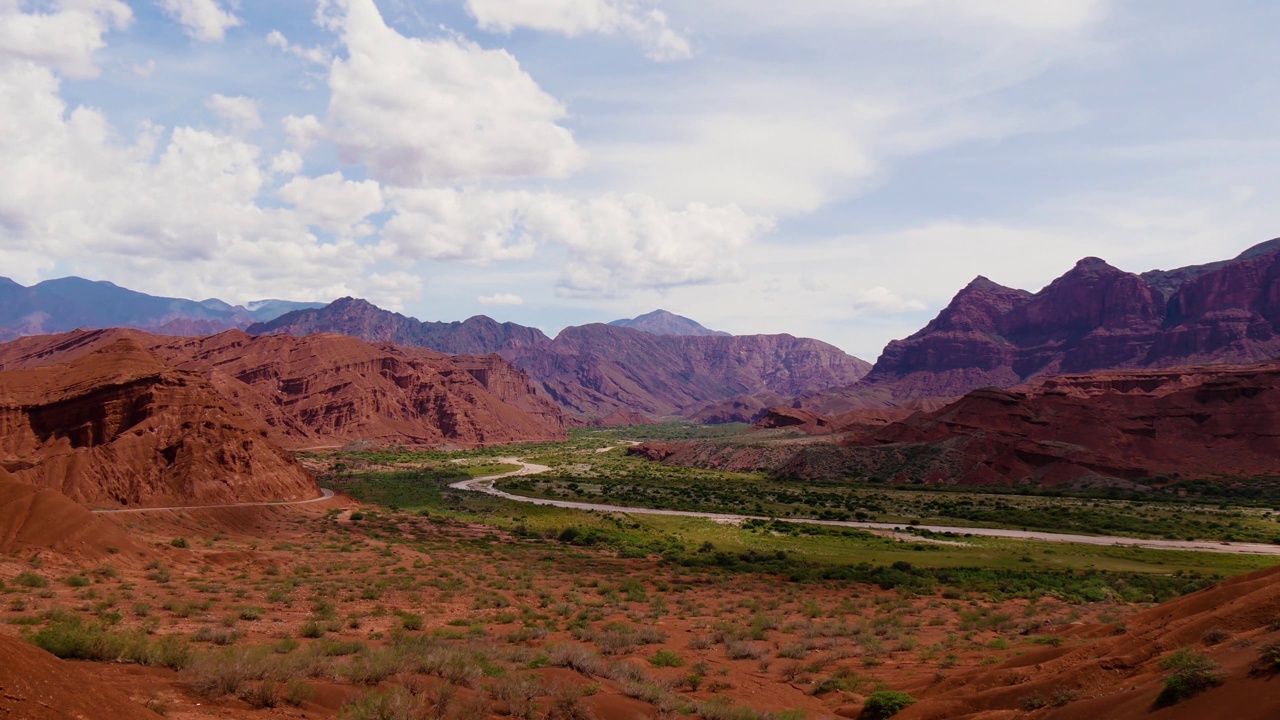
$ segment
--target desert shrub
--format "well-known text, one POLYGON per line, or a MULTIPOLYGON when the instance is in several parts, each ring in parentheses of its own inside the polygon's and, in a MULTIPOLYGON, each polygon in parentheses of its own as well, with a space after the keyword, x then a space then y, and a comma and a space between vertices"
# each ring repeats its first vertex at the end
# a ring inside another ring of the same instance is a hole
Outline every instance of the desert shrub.
POLYGON ((664 649, 657 652, 649 658, 649 663, 655 667, 681 667, 684 663, 683 659, 673 651, 664 649))
POLYGON ((189 542, 185 539, 187 538, 179 537, 171 540, 170 544, 172 547, 184 549, 189 547, 189 542))
POLYGON ((302 637, 314 639, 322 637, 325 633, 325 629, 317 619, 312 618, 305 621, 298 631, 302 637))
POLYGON ((16 576, 12 581, 17 585, 30 588, 44 588, 48 586, 48 580, 37 574, 29 572, 23 572, 16 576))
POLYGON ((64 578, 63 582, 70 587, 79 588, 88 587, 91 583, 88 577, 81 575, 75 575, 64 578))
POLYGON ((283 698, 286 703, 292 706, 297 707, 316 698, 317 691, 315 687, 303 681, 296 679, 292 679, 287 682, 283 695, 283 698))
POLYGON ((246 689, 248 683, 258 676, 259 672, 249 654, 243 649, 233 648, 220 652, 203 654, 195 659, 190 669, 191 686, 201 695, 213 699, 231 695, 238 695, 246 689))
POLYGON ((546 650, 548 664, 554 667, 565 667, 589 676, 602 676, 608 671, 608 665, 602 657, 587 647, 580 645, 561 644, 549 646, 546 650))
POLYGON ((1224 679, 1218 668, 1218 664, 1203 654, 1184 647, 1160 661, 1160 667, 1171 672, 1165 679, 1162 690, 1157 699, 1157 704, 1164 706, 1178 703, 1203 691, 1222 683, 1224 679))
POLYGON ((866 720, 884 720, 891 717, 916 702, 914 698, 908 694, 896 691, 880 691, 871 694, 865 701, 862 716, 866 720))
POLYGON ((546 716, 547 720, 595 720, 594 714, 582 704, 583 693, 580 689, 566 685, 561 685, 556 689, 551 698, 546 716))
POLYGON ((1280 641, 1267 644, 1261 648, 1259 661, 1262 670, 1280 671, 1280 641))
POLYGON ((1204 644, 1212 646, 1224 642, 1232 637, 1230 632, 1220 627, 1216 627, 1207 631, 1202 638, 1204 644))
POLYGON ((423 619, 421 615, 407 612, 401 612, 400 616, 403 629, 409 631, 420 631, 423 627, 423 619))
POLYGON ((350 663, 341 670, 342 677, 350 682, 357 684, 375 685, 401 671, 405 663, 398 652, 393 648, 381 648, 365 652, 352 659, 350 663))
POLYGON ((395 687, 385 691, 373 691, 365 694, 342 707, 338 715, 339 720, 417 720, 423 713, 421 703, 402 687, 395 687))
POLYGON ((240 690, 239 697, 252 707, 260 709, 273 708, 280 703, 280 693, 277 684, 271 680, 265 680, 259 683, 248 685, 240 690))
POLYGON ((174 636, 167 636, 155 642, 150 641, 144 633, 111 630, 101 623, 87 623, 77 615, 57 614, 37 632, 25 636, 29 642, 60 658, 129 663, 176 668, 185 667, 191 660, 190 646, 184 641, 174 636))

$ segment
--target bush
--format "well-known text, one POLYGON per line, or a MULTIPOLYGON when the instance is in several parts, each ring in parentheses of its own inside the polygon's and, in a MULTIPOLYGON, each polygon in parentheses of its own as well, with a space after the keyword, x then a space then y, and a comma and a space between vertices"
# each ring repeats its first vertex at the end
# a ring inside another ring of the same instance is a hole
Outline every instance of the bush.
POLYGON ((87 587, 91 584, 90 579, 83 575, 73 575, 64 579, 63 582, 70 587, 79 588, 87 587))
POLYGON ((48 586, 48 581, 42 576, 29 572, 23 572, 14 578, 13 582, 20 586, 31 588, 44 588, 48 586))
POLYGON ((672 651, 663 649, 657 652, 649 659, 649 663, 655 667, 679 667, 683 665, 685 661, 672 651))
POLYGON ((375 691, 367 693, 342 707, 338 715, 339 720, 416 720, 424 715, 419 702, 406 689, 395 687, 385 691, 375 691))
POLYGON ((182 537, 178 537, 171 540, 170 545, 176 548, 184 549, 189 547, 189 543, 186 539, 182 537))
POLYGON ((865 720, 884 720, 891 717, 917 701, 908 694, 896 691, 880 691, 871 694, 866 701, 861 716, 865 720))
POLYGON ((287 683, 283 698, 286 703, 292 706, 297 707, 316 698, 317 691, 315 687, 305 682, 296 679, 292 679, 287 683))
POLYGON ((143 633, 109 630, 100 623, 86 623, 81 617, 74 615, 59 615, 52 618, 46 626, 26 638, 29 642, 60 658, 115 662, 123 662, 179 669, 191 662, 191 649, 187 642, 175 636, 166 636, 153 643, 143 633))
POLYGON ((1218 669, 1218 664, 1206 656, 1187 648, 1182 648, 1160 662, 1161 668, 1172 671, 1165 679, 1162 690, 1157 699, 1157 705, 1164 706, 1176 704, 1201 692, 1222 683, 1224 678, 1218 669))

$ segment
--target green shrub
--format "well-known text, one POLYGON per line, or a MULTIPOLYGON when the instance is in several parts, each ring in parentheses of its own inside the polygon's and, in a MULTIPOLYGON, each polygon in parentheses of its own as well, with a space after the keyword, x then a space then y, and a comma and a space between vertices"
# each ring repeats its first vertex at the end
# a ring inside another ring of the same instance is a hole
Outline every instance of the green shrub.
POLYGON ((1160 668, 1173 671, 1166 676, 1162 690, 1157 699, 1157 704, 1163 706, 1176 704, 1201 692, 1222 683, 1224 679, 1217 663, 1203 654, 1184 647, 1160 661, 1160 668))
POLYGON ((861 716, 866 720, 884 720, 891 717, 917 701, 908 694, 896 691, 880 691, 871 694, 866 700, 861 716))
POLYGON ((286 703, 292 706, 297 707, 316 698, 317 691, 315 687, 307 683, 297 679, 290 679, 287 684, 284 693, 283 698, 286 703))
POLYGON ((649 663, 655 667, 681 667, 684 663, 683 659, 673 651, 664 649, 657 652, 649 659, 649 663))
POLYGON ((83 575, 73 575, 64 579, 63 582, 70 587, 79 588, 87 587, 91 584, 90 579, 83 575))
POLYGON ((176 668, 183 668, 191 662, 191 649, 187 642, 175 636, 166 636, 153 643, 141 632, 113 631, 100 623, 86 623, 81 617, 74 615, 56 615, 40 630, 25 637, 29 642, 60 658, 129 663, 176 668))
POLYGON ((172 547, 185 549, 189 547, 189 543, 186 539, 182 537, 172 539, 170 543, 172 547))
POLYGON ((48 581, 42 576, 29 572, 23 572, 14 578, 13 582, 20 586, 31 588, 44 588, 48 586, 48 581))

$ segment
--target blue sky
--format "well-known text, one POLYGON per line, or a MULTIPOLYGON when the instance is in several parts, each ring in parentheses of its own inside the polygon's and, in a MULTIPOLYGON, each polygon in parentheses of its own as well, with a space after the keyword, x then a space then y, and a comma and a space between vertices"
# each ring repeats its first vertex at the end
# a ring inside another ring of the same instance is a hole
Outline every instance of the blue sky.
POLYGON ((0 212, 0 258, 5 274, 26 283, 73 273, 159 294, 241 301, 271 296, 320 301, 351 293, 428 320, 452 320, 480 313, 556 331, 565 325, 614 319, 662 307, 736 333, 784 332, 821 338, 871 360, 888 340, 917 330, 975 275, 1035 291, 1089 254, 1133 272, 1225 258, 1277 234, 1280 78, 1270 44, 1280 23, 1275 3, 1081 0, 802 0, 785 4, 755 0, 286 0, 253 3, 222 0, 0 0, 0 212))

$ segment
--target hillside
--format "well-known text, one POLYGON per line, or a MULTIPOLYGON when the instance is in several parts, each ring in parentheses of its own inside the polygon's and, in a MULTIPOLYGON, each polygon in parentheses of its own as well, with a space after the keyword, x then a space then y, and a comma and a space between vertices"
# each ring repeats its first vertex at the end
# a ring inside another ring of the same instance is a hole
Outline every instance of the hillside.
POLYGON ((0 455, 3 465, 18 481, 53 489, 75 501, 93 506, 162 506, 307 499, 320 495, 314 480, 295 460, 264 437, 264 428, 196 373, 179 370, 132 338, 120 337, 78 357, 33 368, 0 371, 0 455))
POLYGON ((342 444, 355 440, 395 443, 471 445, 558 439, 564 436, 564 421, 559 408, 535 393, 527 378, 497 356, 451 357, 425 350, 373 345, 337 335, 253 337, 237 330, 200 338, 168 338, 127 330, 106 330, 27 338, 0 346, 0 369, 37 368, 87 354, 124 338, 145 347, 178 369, 198 376, 231 405, 256 421, 274 444, 289 448, 342 444))
POLYGON ((924 397, 955 397, 984 386, 1008 388, 1038 377, 1112 369, 1263 362, 1280 356, 1280 239, 1256 246, 1232 260, 1172 270, 1133 274, 1116 269, 1098 258, 1087 258, 1037 293, 1008 288, 981 277, 968 284, 932 322, 911 337, 889 343, 869 374, 854 386, 815 394, 802 400, 805 408, 831 414, 858 407, 882 407, 924 397))
MULTIPOLYGON (((500 324, 482 315, 457 324, 424 322, 380 309, 364 301, 344 298, 323 309, 299 311, 247 329, 252 334, 305 336, 317 333, 343 334, 370 342, 390 342, 451 353, 499 353, 527 374, 558 404, 585 422, 618 412, 662 417, 702 411, 707 405, 745 396, 775 399, 849 384, 862 377, 871 365, 821 341, 782 335, 737 336, 656 334, 631 328, 599 324, 567 328, 551 341, 538 330, 509 323, 500 324)), ((739 419, 732 411, 725 413, 708 412, 707 417, 739 419)), ((747 400, 743 404, 763 407, 763 402, 747 400)))

